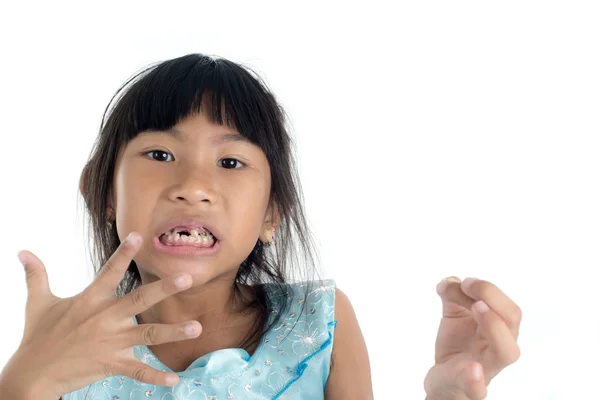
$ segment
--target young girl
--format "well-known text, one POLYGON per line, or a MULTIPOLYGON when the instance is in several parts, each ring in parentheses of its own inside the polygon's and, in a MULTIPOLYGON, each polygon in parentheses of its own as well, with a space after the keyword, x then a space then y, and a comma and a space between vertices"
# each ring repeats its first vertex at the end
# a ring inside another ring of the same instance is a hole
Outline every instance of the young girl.
MULTIPOLYGON (((372 399, 370 368, 365 343, 348 298, 330 281, 317 280, 313 248, 302 205, 302 199, 283 110, 259 78, 249 70, 227 60, 193 54, 157 64, 140 73, 121 87, 107 108, 93 153, 82 171, 80 189, 88 210, 95 243, 94 251, 95 281, 81 293, 65 300, 51 294, 43 262, 26 250, 18 255, 27 272, 28 295, 24 336, 21 344, 0 375, 0 391, 10 398, 66 400, 85 399, 372 399)), ((438 287, 445 308, 436 346, 436 363, 426 376, 425 387, 429 399, 482 399, 490 379, 518 357, 516 339, 520 318, 519 308, 489 282, 449 279, 438 287)))

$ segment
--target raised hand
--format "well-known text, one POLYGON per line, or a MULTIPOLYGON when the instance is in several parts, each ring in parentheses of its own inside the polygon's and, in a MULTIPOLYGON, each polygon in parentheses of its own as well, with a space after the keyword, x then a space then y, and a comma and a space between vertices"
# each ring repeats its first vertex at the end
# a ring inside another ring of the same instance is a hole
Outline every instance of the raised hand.
POLYGON ((444 280, 438 284, 437 291, 442 299, 443 315, 438 332, 435 348, 435 364, 429 371, 424 382, 427 400, 482 400, 487 394, 487 386, 493 378, 507 366, 517 361, 520 355, 517 339, 522 316, 520 308, 494 285, 489 282, 471 278, 461 282, 459 278, 451 277, 444 280))
POLYGON ((58 298, 51 293, 46 270, 42 262, 30 252, 23 251, 18 254, 25 267, 28 292, 25 327, 22 341, 0 376, 2 381, 17 380, 22 383, 24 393, 38 392, 36 399, 41 399, 40 393, 44 393, 44 398, 56 398, 109 376, 124 375, 144 383, 159 385, 174 385, 179 381, 176 374, 156 370, 134 358, 133 345, 154 345, 197 337, 201 331, 201 325, 196 321, 179 324, 150 324, 136 325, 133 317, 169 296, 188 288, 192 282, 189 274, 181 274, 142 286, 120 299, 116 298, 115 291, 133 257, 139 249, 142 241, 140 234, 131 233, 110 258, 92 283, 82 292, 71 298, 58 298))

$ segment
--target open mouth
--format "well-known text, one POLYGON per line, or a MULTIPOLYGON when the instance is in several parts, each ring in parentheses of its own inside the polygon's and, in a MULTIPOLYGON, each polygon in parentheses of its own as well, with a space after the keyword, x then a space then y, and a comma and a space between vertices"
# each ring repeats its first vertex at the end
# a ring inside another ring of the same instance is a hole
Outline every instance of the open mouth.
POLYGON ((214 246, 218 239, 206 228, 181 228, 177 227, 160 235, 159 240, 162 244, 169 246, 189 246, 210 248, 214 246))

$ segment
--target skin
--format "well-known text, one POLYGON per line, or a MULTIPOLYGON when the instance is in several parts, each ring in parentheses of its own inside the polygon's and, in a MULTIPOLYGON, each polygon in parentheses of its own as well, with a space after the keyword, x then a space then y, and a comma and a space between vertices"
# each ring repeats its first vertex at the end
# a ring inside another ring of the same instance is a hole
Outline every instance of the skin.
POLYGON ((370 365, 366 345, 349 298, 340 290, 336 288, 335 317, 338 323, 334 333, 331 367, 324 397, 328 400, 366 400, 373 399, 370 365))

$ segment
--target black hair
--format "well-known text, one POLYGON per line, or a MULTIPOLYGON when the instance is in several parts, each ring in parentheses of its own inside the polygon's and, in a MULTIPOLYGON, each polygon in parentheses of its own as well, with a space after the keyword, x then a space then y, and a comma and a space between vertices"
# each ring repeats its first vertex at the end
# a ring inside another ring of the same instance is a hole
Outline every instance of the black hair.
MULTIPOLYGON (((246 303, 246 308, 254 307, 260 310, 260 318, 239 347, 246 348, 257 343, 265 332, 279 322, 289 305, 289 299, 282 299, 275 305, 270 302, 266 287, 274 287, 279 293, 287 293, 284 287, 293 277, 309 282, 317 282, 312 279, 317 272, 314 245, 305 216, 302 193, 293 152, 293 143, 286 126, 288 118, 263 80, 251 69, 226 59, 198 54, 191 54, 151 65, 135 75, 120 87, 106 108, 92 152, 83 170, 81 190, 89 218, 89 232, 93 239, 92 263, 96 275, 121 243, 115 225, 107 225, 107 208, 119 151, 143 130, 167 130, 188 116, 200 112, 203 96, 210 96, 212 120, 216 123, 232 127, 262 149, 269 163, 271 171, 271 204, 276 206, 280 219, 276 240, 273 246, 268 248, 259 240, 239 268, 235 281, 234 293, 243 297, 239 285, 249 285, 256 289, 256 298, 246 303)), ((115 294, 118 299, 134 290, 142 284, 137 264, 132 260, 115 294)), ((311 284, 306 284, 306 296, 311 291, 311 284)))

